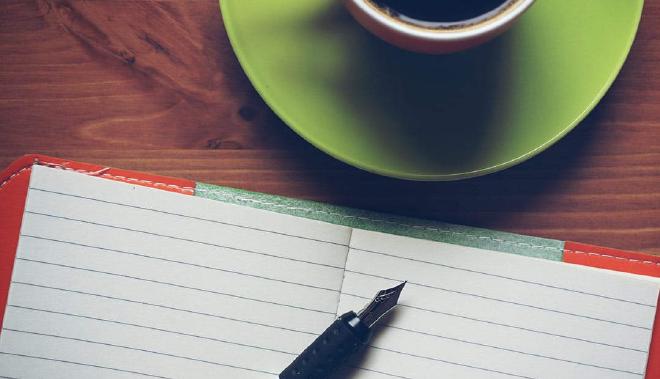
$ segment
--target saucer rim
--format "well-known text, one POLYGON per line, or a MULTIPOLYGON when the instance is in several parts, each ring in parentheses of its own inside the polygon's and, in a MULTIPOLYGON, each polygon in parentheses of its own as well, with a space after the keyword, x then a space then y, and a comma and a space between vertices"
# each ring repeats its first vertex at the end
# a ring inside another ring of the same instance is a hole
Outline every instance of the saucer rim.
POLYGON ((267 90, 268 86, 261 82, 254 69, 249 63, 244 50, 236 42, 236 30, 233 26, 233 19, 227 16, 230 12, 228 2, 219 0, 221 15, 229 41, 242 69, 261 98, 272 111, 293 131, 313 146, 334 158, 349 165, 367 172, 397 179, 416 181, 453 181, 478 177, 501 171, 526 161, 541 153, 560 140, 586 118, 602 99, 615 81, 629 56, 635 39, 638 33, 645 1, 639 0, 635 14, 635 18, 633 26, 634 32, 630 33, 626 46, 614 68, 592 100, 579 115, 563 129, 543 143, 525 153, 506 161, 474 170, 442 174, 413 173, 390 169, 386 167, 377 167, 372 164, 362 162, 349 155, 339 153, 336 148, 324 141, 316 139, 304 128, 299 127, 292 116, 277 105, 277 99, 269 95, 267 90))

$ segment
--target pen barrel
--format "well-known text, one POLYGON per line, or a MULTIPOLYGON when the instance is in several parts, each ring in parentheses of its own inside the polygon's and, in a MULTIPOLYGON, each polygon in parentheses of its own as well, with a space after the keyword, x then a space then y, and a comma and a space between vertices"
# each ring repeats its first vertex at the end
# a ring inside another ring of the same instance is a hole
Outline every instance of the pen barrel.
POLYGON ((369 341, 372 333, 371 329, 359 319, 355 313, 351 311, 341 316, 329 327, 310 345, 285 369, 279 375, 279 379, 325 379, 346 362, 349 357, 355 353, 369 341))

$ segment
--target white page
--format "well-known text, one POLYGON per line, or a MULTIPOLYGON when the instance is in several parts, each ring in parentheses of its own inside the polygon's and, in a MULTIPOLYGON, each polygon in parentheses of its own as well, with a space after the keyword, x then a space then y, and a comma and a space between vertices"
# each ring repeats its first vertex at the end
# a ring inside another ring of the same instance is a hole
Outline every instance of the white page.
POLYGON ((40 167, 34 167, 3 330, 0 336, 0 377, 35 378, 273 378, 345 309, 359 310, 377 290, 407 278, 410 282, 401 298, 402 306, 385 321, 351 378, 367 379, 404 378, 642 378, 658 291, 657 283, 598 270, 458 246, 363 231, 40 167))
POLYGON ((357 366, 364 368, 350 376, 360 379, 390 377, 418 379, 431 378, 474 379, 485 378, 525 378, 572 379, 643 378, 646 364, 658 293, 658 282, 613 274, 601 270, 441 243, 359 230, 353 230, 338 313, 359 308, 378 290, 408 280, 397 308, 384 323, 357 366))
POLYGON ((3 328, 0 338, 0 376, 22 378, 124 378, 147 377, 184 378, 274 378, 305 347, 334 320, 351 230, 345 227, 82 175, 35 165, 32 174, 3 328))

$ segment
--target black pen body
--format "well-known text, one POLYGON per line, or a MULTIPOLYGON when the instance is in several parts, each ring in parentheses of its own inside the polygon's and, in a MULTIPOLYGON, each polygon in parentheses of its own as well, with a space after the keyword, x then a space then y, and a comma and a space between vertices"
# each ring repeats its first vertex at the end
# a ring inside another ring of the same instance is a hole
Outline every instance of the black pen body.
POLYGON ((286 368, 279 375, 279 379, 326 379, 355 353, 368 343, 372 335, 372 329, 360 319, 355 312, 351 311, 342 315, 334 322, 286 368))

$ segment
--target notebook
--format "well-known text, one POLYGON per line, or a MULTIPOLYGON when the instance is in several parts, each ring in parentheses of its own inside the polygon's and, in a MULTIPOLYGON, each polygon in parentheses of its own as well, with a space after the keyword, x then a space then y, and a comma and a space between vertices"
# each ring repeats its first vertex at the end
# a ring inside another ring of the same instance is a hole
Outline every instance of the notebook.
POLYGON ((342 377, 358 379, 489 378, 660 378, 660 347, 658 307, 660 258, 643 254, 384 215, 276 197, 41 156, 28 156, 12 164, 0 178, 0 293, 2 313, 0 339, 0 378, 273 378, 342 312, 360 309, 380 289, 408 280, 398 306, 380 325, 367 349, 349 364, 342 377))

